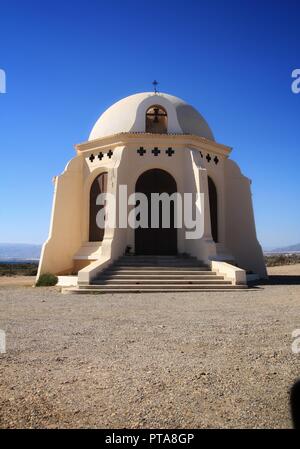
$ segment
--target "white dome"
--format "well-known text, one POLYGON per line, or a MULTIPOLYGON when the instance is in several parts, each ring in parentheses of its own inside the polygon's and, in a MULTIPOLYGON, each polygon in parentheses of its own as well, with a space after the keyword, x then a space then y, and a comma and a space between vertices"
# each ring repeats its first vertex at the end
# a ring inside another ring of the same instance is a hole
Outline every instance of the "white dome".
POLYGON ((92 140, 124 132, 145 132, 146 112, 151 106, 156 105, 162 106, 166 110, 168 118, 168 133, 185 134, 191 134, 200 136, 210 140, 214 140, 213 134, 206 121, 196 109, 179 98, 168 94, 162 93, 145 92, 132 95, 120 100, 107 109, 99 118, 90 133, 89 140, 92 140))

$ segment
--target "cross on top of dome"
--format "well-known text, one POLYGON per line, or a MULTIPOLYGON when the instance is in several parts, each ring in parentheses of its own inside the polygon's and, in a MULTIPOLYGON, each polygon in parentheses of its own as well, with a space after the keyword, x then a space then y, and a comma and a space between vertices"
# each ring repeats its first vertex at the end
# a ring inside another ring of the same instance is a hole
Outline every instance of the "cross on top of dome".
POLYGON ((157 82, 159 81, 154 80, 152 83, 154 87, 154 93, 156 94, 158 91, 157 87, 159 83, 157 82))

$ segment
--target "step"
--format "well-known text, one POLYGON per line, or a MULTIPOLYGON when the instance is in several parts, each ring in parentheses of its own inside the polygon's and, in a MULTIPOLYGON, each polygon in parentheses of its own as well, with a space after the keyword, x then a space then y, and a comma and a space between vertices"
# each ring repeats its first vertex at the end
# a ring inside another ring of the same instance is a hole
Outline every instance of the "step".
POLYGON ((209 270, 209 268, 204 266, 192 264, 162 264, 158 265, 154 264, 139 264, 141 265, 127 263, 123 263, 121 264, 117 263, 113 265, 114 268, 139 269, 145 268, 148 269, 164 269, 168 268, 173 269, 175 268, 180 269, 192 269, 209 270))
POLYGON ((217 286, 205 285, 207 286, 202 285, 201 288, 195 288, 191 289, 187 288, 171 288, 161 289, 161 287, 153 287, 149 288, 139 287, 134 287, 128 288, 128 287, 113 289, 115 288, 108 288, 110 289, 100 287, 88 288, 84 287, 76 288, 66 288, 62 289, 62 293, 67 294, 106 294, 117 293, 121 294, 126 293, 167 293, 194 292, 192 293, 201 292, 225 292, 229 290, 232 291, 239 291, 245 289, 249 290, 248 285, 230 285, 222 286, 224 285, 217 286))
POLYGON ((192 256, 185 256, 167 255, 126 255, 122 256, 118 259, 170 259, 187 260, 185 259, 192 260, 198 260, 196 257, 192 256))
POLYGON ((121 257, 119 260, 123 262, 136 262, 140 263, 145 262, 153 262, 157 263, 166 262, 173 262, 184 263, 186 262, 201 263, 200 260, 196 259, 190 259, 188 258, 180 259, 176 257, 121 257))
POLYGON ((196 263, 192 262, 185 262, 181 263, 175 262, 164 262, 157 264, 153 262, 146 262, 140 263, 140 264, 135 261, 133 262, 118 262, 113 265, 115 267, 121 267, 119 266, 126 267, 153 267, 157 269, 157 267, 172 267, 170 268, 176 267, 180 268, 181 267, 185 268, 186 267, 204 268, 206 266, 204 265, 200 265, 196 263))
POLYGON ((161 273, 151 274, 147 273, 143 274, 139 274, 142 272, 134 272, 130 274, 121 274, 117 272, 112 273, 104 273, 96 278, 95 281, 104 281, 109 279, 128 280, 132 279, 143 280, 151 279, 164 280, 177 280, 181 279, 188 280, 206 280, 204 279, 213 280, 211 279, 219 280, 223 280, 225 276, 220 276, 208 274, 203 274, 199 275, 197 271, 195 274, 162 274, 161 273))
POLYGON ((205 267, 176 267, 164 266, 166 267, 161 266, 159 267, 150 265, 148 266, 142 265, 144 266, 134 265, 114 265, 111 267, 107 269, 112 270, 133 270, 162 271, 160 270, 168 271, 210 271, 209 268, 205 267))
POLYGON ((152 283, 151 282, 143 283, 132 283, 134 282, 128 283, 117 283, 115 282, 103 284, 92 284, 85 286, 84 288, 91 289, 95 288, 99 285, 99 288, 112 289, 121 289, 125 287, 128 288, 135 288, 140 285, 144 289, 155 288, 159 289, 174 288, 185 288, 189 289, 200 288, 204 288, 213 286, 214 288, 220 286, 228 285, 232 285, 230 281, 218 281, 210 283, 209 282, 203 283, 183 283, 169 282, 162 284, 156 281, 152 283))
POLYGON ((97 280, 93 281, 91 285, 101 285, 105 286, 112 285, 118 286, 116 285, 155 285, 159 286, 172 285, 183 285, 187 286, 207 284, 212 285, 220 285, 218 284, 227 285, 231 285, 231 281, 227 281, 222 279, 218 280, 212 279, 214 280, 189 280, 163 279, 165 280, 157 279, 143 279, 139 280, 135 279, 107 279, 103 281, 101 280, 97 280))
POLYGON ((128 279, 120 278, 115 278, 108 277, 104 278, 98 278, 93 281, 92 284, 103 284, 114 283, 118 284, 120 283, 145 284, 150 283, 163 284, 170 283, 176 284, 180 283, 185 284, 193 284, 197 283, 202 284, 208 283, 207 284, 215 283, 217 284, 222 283, 227 284, 231 284, 231 281, 226 280, 222 277, 216 278, 215 277, 211 278, 201 279, 193 278, 187 279, 169 278, 160 279, 156 277, 152 278, 147 277, 141 278, 132 277, 128 279))
POLYGON ((135 275, 140 276, 217 276, 216 272, 212 272, 207 270, 204 271, 200 270, 165 270, 149 269, 151 270, 140 269, 132 270, 122 269, 120 270, 110 270, 104 271, 98 275, 101 276, 114 276, 118 275, 123 276, 128 276, 126 275, 133 276, 135 275))
POLYGON ((217 273, 212 271, 206 270, 197 270, 191 269, 193 270, 177 269, 170 269, 172 270, 165 269, 161 270, 156 268, 144 269, 140 266, 137 270, 129 269, 114 269, 113 267, 103 271, 103 276, 114 275, 134 275, 134 273, 139 276, 140 275, 149 275, 153 276, 158 275, 168 276, 166 275, 177 276, 184 276, 188 275, 199 276, 203 275, 208 276, 213 276, 217 273))

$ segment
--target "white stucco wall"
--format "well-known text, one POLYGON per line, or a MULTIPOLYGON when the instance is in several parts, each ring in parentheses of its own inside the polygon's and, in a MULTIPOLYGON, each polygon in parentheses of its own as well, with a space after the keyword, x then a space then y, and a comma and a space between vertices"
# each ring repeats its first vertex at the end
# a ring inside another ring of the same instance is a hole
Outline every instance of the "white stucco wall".
POLYGON ((82 241, 81 225, 83 197, 82 198, 83 180, 83 172, 82 168, 83 160, 82 156, 75 156, 68 164, 64 172, 55 179, 54 191, 49 236, 42 249, 38 273, 39 274, 48 272, 53 273, 59 273, 72 272, 73 268, 73 256, 80 246, 82 241))
POLYGON ((267 276, 262 249, 257 239, 253 209, 251 190, 251 184, 249 178, 243 176, 237 164, 231 160, 227 160, 225 166, 226 210, 226 245, 235 258, 240 267, 258 274, 263 278, 267 276))

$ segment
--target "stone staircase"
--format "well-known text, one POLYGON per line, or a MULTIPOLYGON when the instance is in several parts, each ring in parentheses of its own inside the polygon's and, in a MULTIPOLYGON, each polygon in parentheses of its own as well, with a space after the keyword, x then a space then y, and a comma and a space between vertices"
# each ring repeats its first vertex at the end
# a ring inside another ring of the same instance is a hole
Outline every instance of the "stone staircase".
POLYGON ((89 285, 79 286, 75 289, 70 289, 75 293, 118 293, 151 292, 173 292, 178 291, 182 292, 191 291, 215 291, 233 289, 240 289, 248 287, 243 285, 233 285, 231 281, 213 271, 195 258, 188 256, 126 256, 121 257, 113 264, 104 271, 89 285))

